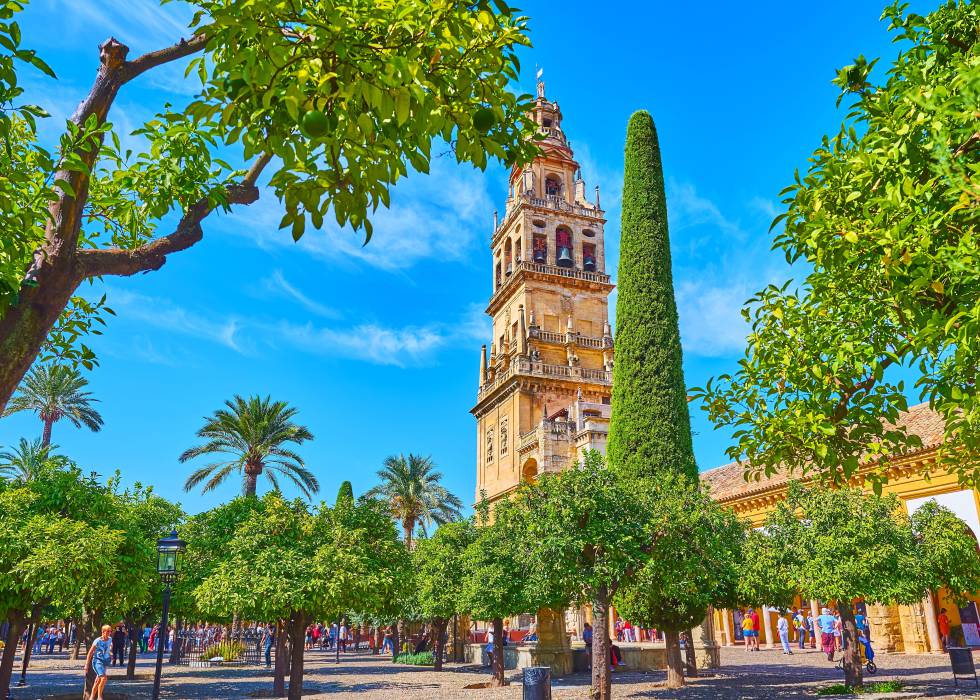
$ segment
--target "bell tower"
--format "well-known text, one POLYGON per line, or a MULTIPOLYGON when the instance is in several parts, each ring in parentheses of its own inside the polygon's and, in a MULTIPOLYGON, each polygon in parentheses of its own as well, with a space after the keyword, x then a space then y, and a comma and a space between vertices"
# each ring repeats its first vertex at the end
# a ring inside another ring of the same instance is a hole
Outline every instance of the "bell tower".
POLYGON ((594 202, 587 199, 585 180, 562 128, 563 115, 557 102, 546 99, 544 83, 539 81, 532 117, 544 139, 539 144, 542 152, 531 164, 511 169, 505 213, 501 219, 495 211, 491 243, 491 296, 486 312, 493 320, 493 336, 481 352, 477 402, 472 411, 477 420, 477 501, 484 494, 494 500, 540 474, 561 470, 577 462, 586 448, 605 450, 612 384, 613 340, 608 318, 608 295, 614 287, 605 271, 604 213, 599 204, 599 188, 595 187, 594 202))

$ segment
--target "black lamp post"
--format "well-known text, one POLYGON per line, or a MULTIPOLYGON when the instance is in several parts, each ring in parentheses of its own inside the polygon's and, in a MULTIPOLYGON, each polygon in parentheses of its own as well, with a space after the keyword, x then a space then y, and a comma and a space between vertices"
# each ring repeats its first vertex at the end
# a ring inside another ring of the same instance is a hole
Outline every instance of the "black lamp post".
POLYGON ((158 572, 164 585, 162 618, 158 638, 157 656, 152 696, 153 700, 159 700, 162 666, 164 650, 169 636, 167 626, 172 583, 177 582, 179 555, 186 549, 186 543, 178 538, 176 530, 173 530, 169 537, 159 539, 157 544, 158 558, 158 572))

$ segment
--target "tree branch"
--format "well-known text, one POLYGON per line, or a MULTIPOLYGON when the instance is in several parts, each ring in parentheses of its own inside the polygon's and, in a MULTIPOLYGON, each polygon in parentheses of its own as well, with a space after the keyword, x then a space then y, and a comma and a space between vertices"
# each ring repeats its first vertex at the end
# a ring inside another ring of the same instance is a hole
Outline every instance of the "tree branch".
POLYGON ((120 83, 126 83, 150 69, 188 56, 203 50, 207 42, 207 38, 202 34, 197 34, 188 39, 181 39, 178 43, 160 50, 149 52, 131 61, 125 62, 119 69, 120 83))
MULTIPOLYGON (((97 250, 79 250, 77 256, 76 270, 79 280, 108 275, 127 276, 139 273, 157 270, 165 264, 167 256, 191 247, 203 238, 202 222, 215 208, 208 199, 202 199, 187 209, 173 233, 131 250, 117 248, 97 250)), ((259 199, 259 191, 256 184, 259 175, 271 159, 271 154, 263 154, 251 167, 242 181, 226 187, 226 204, 250 205, 259 199)))
POLYGON ((953 157, 956 158, 963 155, 977 146, 980 142, 980 132, 974 132, 970 137, 953 152, 953 157))

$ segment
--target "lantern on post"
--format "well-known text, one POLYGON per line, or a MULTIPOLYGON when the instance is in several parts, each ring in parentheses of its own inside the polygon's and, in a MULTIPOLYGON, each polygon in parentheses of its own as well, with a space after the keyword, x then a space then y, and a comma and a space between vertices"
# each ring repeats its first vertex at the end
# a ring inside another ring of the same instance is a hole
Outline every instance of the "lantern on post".
POLYGON ((173 530, 169 536, 158 540, 157 545, 158 558, 157 570, 161 580, 165 585, 163 597, 162 617, 158 635, 157 656, 152 696, 153 700, 159 700, 163 655, 165 647, 169 638, 168 623, 168 617, 171 594, 171 584, 176 582, 179 570, 179 564, 180 556, 186 548, 186 543, 178 537, 176 530, 173 530))

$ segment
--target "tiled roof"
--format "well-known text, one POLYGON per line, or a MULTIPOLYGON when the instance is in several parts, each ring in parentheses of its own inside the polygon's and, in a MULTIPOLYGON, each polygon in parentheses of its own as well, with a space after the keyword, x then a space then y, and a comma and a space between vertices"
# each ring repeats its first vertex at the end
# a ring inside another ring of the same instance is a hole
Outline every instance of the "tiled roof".
MULTIPOLYGON (((707 485, 712 496, 717 500, 727 500, 754 492, 767 490, 789 481, 792 476, 800 477, 798 471, 792 475, 782 470, 767 478, 761 475, 758 481, 745 482, 744 473, 744 464, 737 462, 733 462, 701 473, 701 479, 707 485)), ((922 450, 933 449, 943 441, 945 424, 944 419, 928 406, 927 402, 912 407, 900 415, 897 425, 906 429, 909 434, 917 435, 922 441, 922 450)))

